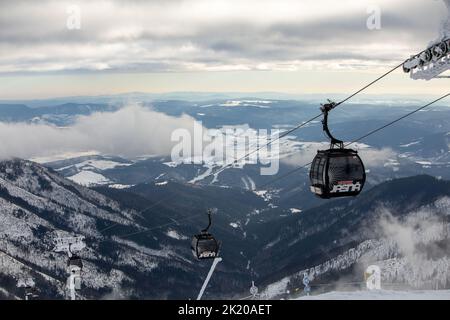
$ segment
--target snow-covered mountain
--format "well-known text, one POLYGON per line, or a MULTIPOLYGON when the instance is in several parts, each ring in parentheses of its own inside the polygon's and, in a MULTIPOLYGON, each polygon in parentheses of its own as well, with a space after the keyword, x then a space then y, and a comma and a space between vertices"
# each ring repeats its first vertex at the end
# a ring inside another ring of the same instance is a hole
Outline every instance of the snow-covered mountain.
POLYGON ((450 290, 423 290, 401 291, 379 290, 374 290, 372 291, 353 291, 349 292, 335 291, 315 296, 305 296, 298 299, 299 300, 450 300, 450 290))
POLYGON ((201 211, 216 204, 220 213, 215 219, 214 233, 222 242, 222 262, 206 296, 228 298, 242 294, 252 278, 266 287, 262 294, 269 298, 286 296, 286 291, 296 292, 304 272, 311 274, 313 289, 317 282, 361 281, 362 268, 369 263, 376 263, 382 268, 384 283, 400 283, 406 288, 449 288, 448 220, 450 188, 448 182, 422 176, 384 183, 354 200, 333 201, 319 207, 304 211, 289 209, 289 215, 281 214, 284 209, 269 206, 262 195, 233 188, 185 185, 170 181, 165 184, 142 184, 124 189, 101 187, 97 191, 83 187, 38 164, 22 160, 13 160, 0 163, 1 248, 0 263, 1 295, 5 298, 23 298, 22 288, 16 287, 19 283, 31 279, 39 289, 41 297, 62 298, 66 271, 66 255, 52 251, 55 236, 81 235, 86 237, 87 247, 81 254, 85 264, 82 298, 187 298, 195 295, 208 268, 208 264, 195 262, 190 253, 189 238, 203 226, 206 221, 201 211), (398 230, 408 240, 413 239, 413 249, 405 245, 402 239, 395 236, 398 230), (171 200, 157 203, 168 196, 171 200))
POLYGON ((303 288, 302 282, 305 272, 310 277, 313 290, 319 293, 341 288, 354 289, 365 287, 363 274, 368 265, 378 265, 381 269, 382 282, 387 288, 402 289, 448 289, 450 282, 450 240, 449 236, 450 224, 450 183, 425 176, 418 176, 385 183, 370 190, 365 194, 354 200, 343 200, 317 207, 300 214, 298 218, 289 217, 290 223, 284 220, 282 230, 272 225, 277 232, 269 235, 268 244, 254 260, 256 270, 259 265, 265 265, 265 261, 272 261, 273 269, 280 272, 267 273, 263 278, 273 278, 273 274, 290 274, 266 286, 263 296, 270 298, 293 294, 303 288))
POLYGON ((50 106, 29 107, 28 105, 15 103, 0 103, 0 120, 4 122, 18 122, 41 123, 50 123, 60 126, 71 125, 77 116, 84 115, 89 115, 96 112, 107 111, 113 111, 118 109, 118 107, 110 104, 100 103, 63 103, 50 106))
MULTIPOLYGON (((151 182, 162 183, 166 181, 191 182, 201 185, 210 185, 233 187, 256 191, 271 197, 273 205, 303 210, 316 206, 318 202, 308 192, 308 169, 301 170, 274 183, 268 188, 259 189, 277 176, 261 176, 260 171, 261 165, 247 163, 236 168, 230 168, 218 174, 213 173, 222 167, 209 158, 202 163, 191 163, 193 159, 188 157, 182 161, 173 161, 169 155, 146 155, 128 158, 124 156, 102 154, 94 151, 89 154, 66 154, 61 156, 36 159, 31 159, 54 169, 64 176, 78 183, 88 186, 107 185, 114 188, 127 188, 134 185, 151 182)), ((435 106, 374 134, 358 144, 351 146, 357 149, 366 165, 368 177, 366 190, 384 181, 421 174, 425 174, 445 179, 450 179, 450 134, 450 108, 443 106, 435 106)), ((172 116, 179 116, 186 114, 199 121, 207 128, 222 130, 226 128, 246 128, 252 130, 266 129, 287 130, 318 113, 317 103, 305 101, 258 99, 249 97, 236 99, 218 99, 206 101, 157 100, 149 102, 141 102, 143 107, 172 116)), ((333 113, 331 123, 334 135, 346 141, 350 141, 410 111, 414 104, 400 101, 388 103, 382 101, 370 104, 357 103, 343 107, 333 113)), ((295 168, 309 163, 314 156, 316 148, 327 148, 319 119, 281 139, 281 158, 278 176, 283 175, 295 168)), ((231 151, 225 163, 233 162, 235 155, 231 151)), ((86 112, 79 104, 72 112, 86 112)), ((65 113, 68 108, 47 107, 47 111, 55 108, 65 113)))
MULTIPOLYGON (((19 284, 30 278, 40 290, 40 297, 62 298, 66 274, 64 254, 51 252, 56 235, 84 235, 88 246, 81 254, 86 264, 82 294, 83 298, 189 298, 196 295, 210 264, 194 262, 189 247, 190 237, 205 225, 205 208, 217 206, 219 214, 214 219, 213 232, 222 243, 221 254, 224 258, 204 297, 225 298, 243 296, 253 278, 268 298, 289 297, 300 289, 303 272, 311 274, 313 290, 317 293, 337 289, 349 282, 360 283, 363 268, 370 262, 382 267, 384 283, 394 283, 406 289, 448 288, 448 236, 441 230, 448 230, 448 206, 450 170, 449 111, 447 107, 437 107, 378 133, 356 146, 366 164, 368 180, 363 192, 359 198, 325 202, 310 194, 307 168, 265 187, 260 187, 278 176, 260 176, 260 165, 251 164, 226 170, 218 175, 207 176, 216 165, 211 162, 200 163, 174 162, 167 156, 130 157, 88 152, 34 159, 38 163, 22 160, 0 162, 0 297, 23 298, 19 284), (406 246, 403 238, 396 238, 397 233, 404 235, 414 247, 406 246)), ((317 105, 307 102, 243 98, 206 101, 155 101, 143 105, 171 116, 190 115, 209 128, 239 127, 288 129, 317 113, 317 105)), ((333 132, 339 137, 351 140, 410 110, 411 104, 397 107, 376 104, 348 106, 333 114, 333 132)), ((88 115, 96 111, 111 112, 119 108, 106 104, 90 105, 75 104, 36 108, 0 106, 0 119, 14 122, 47 123, 68 126, 78 115, 88 115)), ((326 147, 318 121, 281 140, 283 146, 278 177, 312 160, 316 147, 326 147)))
MULTIPOLYGON (((18 283, 31 279, 39 289, 41 298, 62 298, 65 283, 67 258, 64 254, 53 252, 55 236, 85 236, 88 247, 80 254, 84 261, 82 298, 114 297, 119 298, 188 298, 195 295, 196 290, 201 286, 202 275, 206 272, 208 264, 195 262, 189 248, 190 236, 204 224, 205 219, 198 216, 188 223, 174 223, 175 219, 186 219, 185 213, 192 215, 192 211, 176 212, 137 195, 129 196, 121 203, 70 181, 51 170, 30 161, 16 160, 0 162, 0 296, 10 298, 23 297, 22 289, 17 287, 18 283), (127 209, 126 202, 145 207, 154 207, 151 211, 127 209), (141 233, 134 237, 122 237, 123 234, 141 233), (162 225, 148 233, 147 229, 156 225, 162 225)), ((217 282, 216 292, 222 287, 239 286, 239 271, 235 270, 237 263, 225 263, 219 272, 225 277, 217 282), (225 282, 232 270, 237 276, 234 284, 225 282)), ((236 232, 230 225, 224 234, 236 232)))

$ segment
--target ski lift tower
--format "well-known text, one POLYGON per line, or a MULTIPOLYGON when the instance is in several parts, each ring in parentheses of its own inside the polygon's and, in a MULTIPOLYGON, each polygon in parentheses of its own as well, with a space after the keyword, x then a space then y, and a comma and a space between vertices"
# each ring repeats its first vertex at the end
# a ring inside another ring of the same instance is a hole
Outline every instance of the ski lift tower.
POLYGON ((450 69, 450 0, 442 0, 446 5, 448 13, 446 20, 442 21, 438 38, 430 43, 427 49, 416 55, 414 55, 403 64, 403 70, 407 73, 409 73, 411 78, 415 80, 421 79, 424 80, 431 80, 437 78, 449 78, 449 76, 442 74, 450 69))
POLYGON ((250 292, 252 300, 256 300, 258 296, 258 287, 256 286, 255 285, 254 281, 252 281, 252 285, 250 289, 250 292))
POLYGON ((81 273, 83 268, 83 264, 81 259, 76 253, 80 251, 86 247, 83 236, 76 237, 59 237, 55 239, 55 245, 54 252, 66 252, 68 256, 67 269, 69 275, 67 279, 66 285, 66 289, 70 300, 76 300, 76 291, 81 289, 81 273))

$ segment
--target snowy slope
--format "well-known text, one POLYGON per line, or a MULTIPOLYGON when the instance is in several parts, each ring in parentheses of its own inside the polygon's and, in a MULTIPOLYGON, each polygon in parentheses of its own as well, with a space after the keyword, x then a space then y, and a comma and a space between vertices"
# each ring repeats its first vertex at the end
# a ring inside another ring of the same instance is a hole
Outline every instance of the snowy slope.
MULTIPOLYGON (((179 239, 173 239, 176 229, 167 235, 161 232, 153 231, 153 237, 137 239, 124 239, 114 236, 107 236, 103 230, 119 230, 119 235, 127 232, 137 232, 145 229, 142 225, 142 216, 138 213, 121 207, 119 203, 99 193, 76 184, 54 172, 35 163, 18 159, 0 162, 0 284, 4 296, 15 297, 23 297, 21 289, 16 286, 25 279, 32 279, 40 290, 40 298, 63 298, 67 258, 65 254, 53 252, 55 236, 85 236, 88 247, 81 253, 84 263, 82 297, 92 299, 114 292, 117 297, 160 297, 167 294, 159 290, 150 292, 146 282, 152 282, 154 287, 168 285, 163 282, 154 283, 154 277, 159 278, 158 274, 167 270, 185 277, 194 274, 186 271, 191 268, 190 254, 186 239, 178 231, 179 239), (156 233, 162 245, 152 239, 156 233)), ((182 295, 184 291, 169 293, 182 295)), ((200 280, 193 279, 193 284, 200 280)))
POLYGON ((434 290, 400 291, 378 290, 374 290, 372 291, 364 291, 342 292, 335 291, 315 296, 304 296, 296 300, 450 300, 450 290, 434 290))
POLYGON ((220 214, 214 226, 214 233, 221 239, 227 239, 227 249, 222 252, 225 261, 221 265, 214 280, 215 284, 206 294, 216 298, 223 292, 235 292, 242 289, 246 273, 247 259, 231 249, 242 245, 242 230, 233 228, 228 223, 244 219, 253 209, 265 205, 264 201, 252 192, 215 187, 196 188, 166 180, 122 189, 104 187, 93 190, 77 184, 63 177, 57 172, 32 162, 17 159, 0 163, 0 298, 23 298, 23 288, 16 287, 26 279, 32 279, 40 291, 40 298, 62 299, 65 282, 67 258, 65 254, 53 252, 55 236, 85 236, 87 247, 79 254, 84 262, 82 297, 87 299, 118 298, 180 299, 195 297, 209 268, 209 263, 195 261, 190 249, 190 237, 202 227, 205 221, 202 211, 213 204, 220 208, 220 214), (161 199, 168 199, 168 195, 172 195, 171 200, 161 204, 161 199), (200 203, 206 198, 208 203, 200 203), (227 199, 237 199, 233 203, 227 199))
POLYGON ((407 178, 382 185, 378 191, 374 190, 347 205, 341 202, 341 206, 326 205, 290 218, 291 222, 282 232, 278 231, 268 239, 268 246, 261 251, 268 259, 254 261, 255 267, 269 259, 278 261, 272 268, 279 268, 285 262, 290 273, 279 271, 285 274, 277 280, 269 282, 260 293, 266 298, 284 297, 303 288, 302 281, 305 272, 309 275, 313 292, 321 292, 339 289, 342 285, 351 283, 360 287, 364 271, 369 266, 375 264, 381 268, 381 283, 392 285, 397 289, 413 289, 417 290, 440 289, 448 289, 450 281, 450 201, 448 183, 423 177, 407 178), (281 249, 286 248, 286 255, 278 255, 281 249), (344 213, 340 218, 336 219, 340 212, 344 213), (408 193, 407 184, 411 187, 408 193), (286 235, 291 231, 291 236, 286 235))
POLYGON ((91 171, 82 171, 70 177, 67 178, 81 185, 86 186, 100 185, 109 183, 112 182, 102 175, 91 171))

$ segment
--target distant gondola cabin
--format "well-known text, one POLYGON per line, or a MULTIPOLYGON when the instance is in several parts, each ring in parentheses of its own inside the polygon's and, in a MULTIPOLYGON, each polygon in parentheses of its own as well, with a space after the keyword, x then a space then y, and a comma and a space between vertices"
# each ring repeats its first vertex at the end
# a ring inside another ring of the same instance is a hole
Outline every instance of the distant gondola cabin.
POLYGON ((200 233, 202 234, 195 235, 192 240, 191 244, 191 248, 194 256, 199 259, 212 259, 217 257, 219 249, 219 244, 215 238, 211 234, 207 233, 200 233))

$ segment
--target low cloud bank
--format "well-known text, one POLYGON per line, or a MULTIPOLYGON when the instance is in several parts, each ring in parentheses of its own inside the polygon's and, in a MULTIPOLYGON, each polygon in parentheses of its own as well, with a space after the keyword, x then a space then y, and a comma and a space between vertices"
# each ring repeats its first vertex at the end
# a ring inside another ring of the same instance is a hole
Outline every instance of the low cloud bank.
POLYGON ((0 123, 0 135, 2 139, 0 146, 0 160, 16 157, 27 159, 52 155, 75 152, 96 151, 100 153, 118 155, 126 157, 133 157, 152 154, 157 155, 169 155, 174 144, 170 141, 172 132, 177 129, 182 128, 192 131, 194 127, 195 119, 186 115, 178 117, 173 117, 138 106, 129 106, 114 112, 101 112, 86 116, 79 116, 72 127, 62 128, 47 124, 11 123, 0 123))

